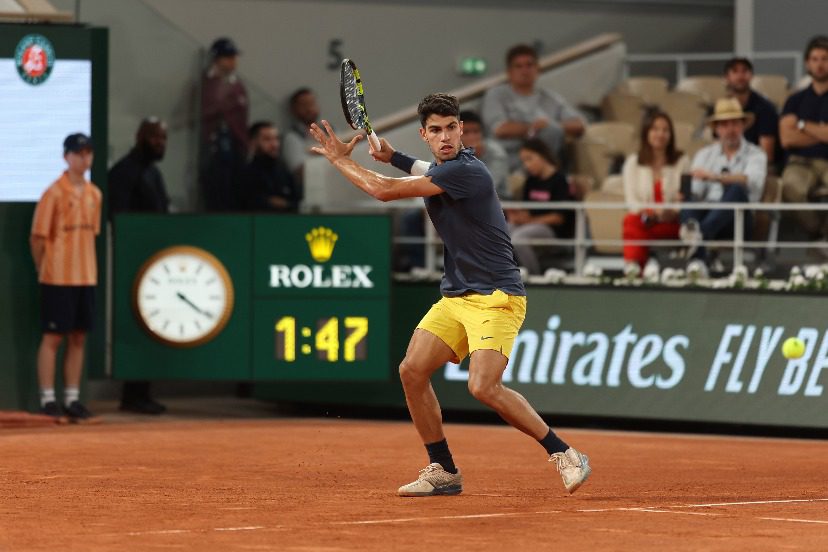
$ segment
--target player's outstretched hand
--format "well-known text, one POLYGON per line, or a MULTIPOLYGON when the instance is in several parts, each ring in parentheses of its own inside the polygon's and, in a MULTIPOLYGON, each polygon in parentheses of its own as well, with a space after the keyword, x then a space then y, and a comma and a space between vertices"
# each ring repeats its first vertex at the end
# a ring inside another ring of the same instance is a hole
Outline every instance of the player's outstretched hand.
POLYGON ((333 130, 328 121, 323 119, 321 127, 313 122, 310 127, 310 132, 313 137, 320 145, 311 148, 311 151, 325 156, 331 163, 337 159, 350 157, 353 150, 357 143, 363 139, 363 135, 357 135, 347 143, 340 140, 333 130))
POLYGON ((395 151, 388 141, 384 138, 380 138, 380 150, 375 150, 371 147, 370 152, 371 156, 377 161, 385 163, 390 163, 391 157, 395 151))

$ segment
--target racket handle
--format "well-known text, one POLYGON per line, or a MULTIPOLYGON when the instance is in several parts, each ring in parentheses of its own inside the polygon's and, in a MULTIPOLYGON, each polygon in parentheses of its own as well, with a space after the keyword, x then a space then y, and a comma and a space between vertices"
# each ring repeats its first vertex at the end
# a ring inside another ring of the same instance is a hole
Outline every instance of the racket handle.
POLYGON ((373 150, 377 152, 381 150, 381 145, 379 140, 376 134, 372 132, 367 134, 368 138, 368 139, 373 150))

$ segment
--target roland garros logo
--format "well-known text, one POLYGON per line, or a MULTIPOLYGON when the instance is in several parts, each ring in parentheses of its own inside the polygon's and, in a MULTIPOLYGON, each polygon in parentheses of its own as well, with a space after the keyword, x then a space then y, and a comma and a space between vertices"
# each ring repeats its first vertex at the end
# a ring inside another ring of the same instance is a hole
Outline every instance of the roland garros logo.
POLYGON ((15 64, 20 77, 26 82, 32 85, 39 85, 47 80, 52 70, 55 60, 55 53, 53 45, 45 36, 38 34, 30 34, 23 37, 16 47, 15 56, 15 64))

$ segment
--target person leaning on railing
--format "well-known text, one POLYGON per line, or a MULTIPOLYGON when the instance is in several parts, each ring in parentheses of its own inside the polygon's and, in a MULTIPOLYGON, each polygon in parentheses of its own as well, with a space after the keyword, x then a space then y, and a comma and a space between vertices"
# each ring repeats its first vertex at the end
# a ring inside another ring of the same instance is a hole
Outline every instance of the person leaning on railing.
MULTIPOLYGON (((642 124, 639 152, 626 158, 622 171, 625 198, 629 212, 623 220, 623 240, 650 240, 679 239, 679 214, 676 210, 641 208, 642 203, 674 203, 680 201, 681 174, 689 171, 689 160, 682 152, 676 149, 673 124, 668 114, 660 111, 654 111, 646 116, 642 124)), ((623 250, 626 269, 635 263, 642 269, 649 258, 649 246, 625 243, 623 250)))

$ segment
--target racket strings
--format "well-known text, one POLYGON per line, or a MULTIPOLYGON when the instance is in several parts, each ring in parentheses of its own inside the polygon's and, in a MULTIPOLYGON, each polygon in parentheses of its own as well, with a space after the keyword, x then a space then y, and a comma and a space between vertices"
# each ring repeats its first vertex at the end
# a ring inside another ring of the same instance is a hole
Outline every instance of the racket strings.
POLYGON ((357 80, 352 70, 346 70, 344 75, 343 86, 346 106, 353 126, 359 128, 365 128, 366 124, 366 114, 360 96, 359 88, 357 80))

